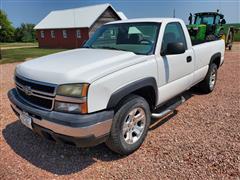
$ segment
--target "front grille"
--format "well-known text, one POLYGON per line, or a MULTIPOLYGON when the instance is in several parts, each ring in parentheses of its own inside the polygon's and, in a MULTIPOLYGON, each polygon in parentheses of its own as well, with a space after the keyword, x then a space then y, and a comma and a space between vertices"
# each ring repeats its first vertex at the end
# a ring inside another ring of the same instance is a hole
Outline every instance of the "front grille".
POLYGON ((27 95, 19 88, 17 88, 19 95, 24 99, 34 105, 48 109, 52 109, 52 107, 53 101, 49 99, 46 99, 35 96, 31 96, 27 95))
POLYGON ((48 109, 46 110, 51 110, 53 109, 55 93, 56 85, 49 84, 49 85, 45 83, 42 83, 30 80, 16 76, 15 78, 16 86, 17 91, 20 97, 28 103, 39 108, 48 109))
POLYGON ((55 90, 55 86, 54 85, 52 86, 40 84, 33 82, 29 81, 31 80, 26 80, 17 76, 16 75, 15 80, 16 82, 24 86, 29 86, 33 89, 35 90, 49 93, 54 94, 55 90))

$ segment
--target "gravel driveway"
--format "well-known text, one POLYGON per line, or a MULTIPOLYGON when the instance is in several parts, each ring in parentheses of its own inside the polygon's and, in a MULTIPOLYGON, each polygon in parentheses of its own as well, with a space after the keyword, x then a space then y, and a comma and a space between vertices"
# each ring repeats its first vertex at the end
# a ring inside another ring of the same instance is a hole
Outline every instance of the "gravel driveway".
POLYGON ((93 148, 81 149, 66 145, 55 144, 36 135, 22 125, 20 123, 12 112, 9 105, 6 94, 8 90, 14 86, 13 81, 13 75, 14 69, 17 64, 10 64, 0 65, 0 131, 0 179, 24 179, 28 178, 37 179, 100 179, 151 179, 184 179, 188 178, 205 179, 240 179, 240 44, 235 44, 232 52, 227 51, 225 57, 225 62, 219 72, 218 80, 216 88, 214 92, 208 95, 203 95, 193 90, 186 93, 190 98, 172 114, 165 118, 159 120, 151 125, 149 133, 144 143, 138 151, 126 157, 122 157, 115 154, 102 145, 93 148))

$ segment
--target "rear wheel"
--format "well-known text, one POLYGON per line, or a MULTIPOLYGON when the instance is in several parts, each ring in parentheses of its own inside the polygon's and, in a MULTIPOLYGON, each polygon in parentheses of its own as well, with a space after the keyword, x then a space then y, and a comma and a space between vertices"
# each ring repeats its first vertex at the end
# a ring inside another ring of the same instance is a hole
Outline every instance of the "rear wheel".
POLYGON ((212 41, 217 40, 217 37, 215 35, 211 34, 212 35, 207 35, 206 37, 206 41, 212 41))
POLYGON ((215 87, 217 79, 217 71, 218 69, 216 64, 214 63, 212 63, 209 68, 209 69, 205 78, 202 82, 199 83, 199 88, 203 91, 201 92, 208 93, 209 93, 213 91, 215 87))
POLYGON ((232 49, 233 39, 233 33, 230 31, 229 33, 227 43, 229 51, 230 50, 232 49))
POLYGON ((148 104, 144 98, 135 95, 131 95, 122 102, 120 107, 117 111, 114 117, 112 126, 109 139, 106 141, 106 145, 112 150, 122 155, 127 155, 133 152, 139 148, 143 142, 147 134, 148 129, 150 122, 150 109, 148 104))
POLYGON ((226 37, 223 29, 221 29, 219 33, 219 38, 223 40, 224 40, 224 43, 226 41, 226 37))

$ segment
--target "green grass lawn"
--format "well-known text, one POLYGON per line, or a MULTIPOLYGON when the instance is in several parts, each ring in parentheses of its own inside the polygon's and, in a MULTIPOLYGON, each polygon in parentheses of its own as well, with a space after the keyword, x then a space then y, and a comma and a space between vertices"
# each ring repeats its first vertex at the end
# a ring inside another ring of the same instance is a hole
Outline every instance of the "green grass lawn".
POLYGON ((11 49, 6 49, 2 50, 2 59, 0 60, 0 64, 10 63, 17 62, 21 62, 30 59, 38 57, 55 53, 66 50, 64 49, 43 49, 39 48, 35 47, 37 48, 29 48, 11 49))
POLYGON ((30 43, 15 42, 11 43, 0 43, 0 46, 4 48, 8 48, 11 47, 11 48, 15 47, 19 47, 32 46, 38 46, 38 42, 30 43))

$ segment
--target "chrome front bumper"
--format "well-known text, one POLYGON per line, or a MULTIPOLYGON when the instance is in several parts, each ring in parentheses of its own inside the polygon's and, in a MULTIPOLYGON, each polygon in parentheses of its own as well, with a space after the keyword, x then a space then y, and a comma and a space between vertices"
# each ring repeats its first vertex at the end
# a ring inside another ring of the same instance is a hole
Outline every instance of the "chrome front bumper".
POLYGON ((113 111, 102 111, 97 113, 84 115, 63 113, 52 111, 46 111, 39 109, 35 108, 28 104, 23 100, 19 96, 16 91, 16 89, 13 89, 8 92, 8 97, 11 103, 11 106, 14 112, 19 116, 23 111, 29 114, 29 115, 32 118, 33 128, 34 131, 34 127, 41 127, 41 128, 56 134, 62 136, 62 135, 74 138, 87 138, 92 137, 90 139, 94 140, 108 135, 110 131, 112 123, 113 115, 113 111))

